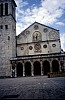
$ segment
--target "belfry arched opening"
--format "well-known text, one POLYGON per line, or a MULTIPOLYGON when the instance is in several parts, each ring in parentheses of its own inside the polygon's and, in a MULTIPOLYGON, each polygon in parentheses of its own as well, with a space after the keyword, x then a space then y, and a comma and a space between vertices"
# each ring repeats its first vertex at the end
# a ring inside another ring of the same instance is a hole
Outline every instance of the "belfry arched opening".
POLYGON ((50 72, 50 65, 48 61, 46 59, 43 63, 43 72, 45 76, 46 74, 47 76, 48 72, 50 72))
POLYGON ((35 61, 33 65, 34 65, 34 75, 41 75, 41 66, 39 61, 35 61))
POLYGON ((30 62, 26 62, 25 65, 25 76, 31 76, 31 63, 30 62))
POLYGON ((18 77, 23 76, 23 67, 22 63, 19 62, 17 65, 17 75, 18 77))

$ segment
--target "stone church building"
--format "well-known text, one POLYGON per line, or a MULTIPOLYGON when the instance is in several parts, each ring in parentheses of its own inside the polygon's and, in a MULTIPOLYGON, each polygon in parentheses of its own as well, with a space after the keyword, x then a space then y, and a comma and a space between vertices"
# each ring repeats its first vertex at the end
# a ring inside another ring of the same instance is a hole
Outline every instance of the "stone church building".
POLYGON ((48 74, 48 72, 65 72, 65 53, 62 51, 61 46, 60 35, 59 30, 53 28, 42 24, 37 22, 35 22, 27 28, 17 36, 16 35, 16 8, 17 6, 14 0, 0 0, 0 77, 6 76, 7 77, 14 77, 31 76, 41 75, 43 76, 48 74))

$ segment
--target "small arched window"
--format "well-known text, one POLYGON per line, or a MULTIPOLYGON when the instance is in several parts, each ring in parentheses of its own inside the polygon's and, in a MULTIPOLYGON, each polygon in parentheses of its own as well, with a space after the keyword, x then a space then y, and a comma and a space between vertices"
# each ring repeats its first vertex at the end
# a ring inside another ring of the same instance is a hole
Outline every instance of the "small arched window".
POLYGON ((5 3, 5 15, 8 15, 8 3, 5 3))
POLYGON ((10 40, 10 36, 8 36, 8 40, 10 40))

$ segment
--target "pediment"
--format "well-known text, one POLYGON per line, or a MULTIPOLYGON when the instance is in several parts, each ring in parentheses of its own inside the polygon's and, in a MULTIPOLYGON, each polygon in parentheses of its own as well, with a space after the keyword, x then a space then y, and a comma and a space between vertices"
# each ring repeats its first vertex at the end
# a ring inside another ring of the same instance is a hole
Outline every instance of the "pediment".
MULTIPOLYGON (((35 22, 29 26, 28 28, 25 29, 23 32, 22 32, 17 36, 17 39, 19 39, 20 40, 21 39, 21 43, 26 43, 26 42, 35 42, 36 39, 40 40, 40 41, 46 41, 47 38, 48 40, 52 38, 52 39, 56 39, 54 38, 54 35, 52 35, 58 33, 58 30, 55 29, 47 26, 48 26, 41 24, 37 22, 35 22), (32 38, 32 34, 34 37, 32 38), (48 35, 48 37, 45 36, 48 35), (52 33, 51 31, 53 31, 52 33), (53 33, 54 31, 55 33, 53 33), (33 38, 35 38, 33 39, 33 38), (33 41, 34 40, 34 41, 33 41)), ((59 35, 57 34, 57 35, 55 35, 55 36, 58 36, 56 38, 59 38, 59 35)))

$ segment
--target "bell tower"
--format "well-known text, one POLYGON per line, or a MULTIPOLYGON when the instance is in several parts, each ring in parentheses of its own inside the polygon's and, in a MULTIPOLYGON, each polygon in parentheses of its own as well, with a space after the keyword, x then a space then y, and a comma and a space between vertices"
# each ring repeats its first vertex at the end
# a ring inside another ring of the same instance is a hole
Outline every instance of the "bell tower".
POLYGON ((12 57, 16 57, 16 15, 15 11, 16 13, 16 8, 17 6, 14 0, 0 0, 0 77, 3 76, 11 76, 10 60, 12 57))

